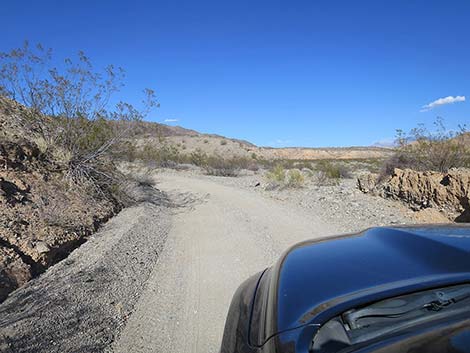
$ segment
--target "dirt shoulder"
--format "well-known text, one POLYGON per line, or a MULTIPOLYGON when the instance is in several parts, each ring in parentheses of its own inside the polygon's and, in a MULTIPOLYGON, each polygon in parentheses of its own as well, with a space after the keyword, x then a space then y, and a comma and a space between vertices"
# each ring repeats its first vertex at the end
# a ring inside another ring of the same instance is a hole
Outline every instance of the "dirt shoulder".
POLYGON ((126 209, 108 223, 103 230, 93 235, 87 242, 77 249, 66 259, 50 268, 43 274, 11 294, 5 302, 0 305, 0 352, 94 352, 103 351, 114 339, 116 334, 130 314, 142 291, 164 245, 172 218, 168 214, 168 208, 148 203, 144 203, 137 206, 126 209))

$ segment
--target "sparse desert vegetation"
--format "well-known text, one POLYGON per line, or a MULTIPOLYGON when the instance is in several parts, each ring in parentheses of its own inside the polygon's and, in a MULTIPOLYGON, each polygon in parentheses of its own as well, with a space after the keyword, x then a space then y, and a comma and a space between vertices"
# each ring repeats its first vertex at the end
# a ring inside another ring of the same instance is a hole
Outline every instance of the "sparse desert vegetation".
POLYGON ((468 179, 460 179, 452 168, 469 166, 468 134, 463 130, 457 133, 445 131, 440 120, 436 122, 437 134, 421 128, 412 130, 408 136, 400 132, 397 149, 358 148, 354 149, 279 149, 261 148, 244 141, 142 121, 150 109, 157 106, 153 91, 145 90, 144 110, 139 111, 127 103, 118 103, 114 110, 105 110, 107 100, 120 86, 122 72, 110 66, 103 73, 95 72, 88 58, 81 52, 76 61, 67 60, 63 72, 51 67, 48 76, 29 75, 13 76, 12 71, 22 68, 27 73, 37 70, 36 65, 47 66, 51 53, 38 46, 37 52, 26 45, 15 51, 3 54, 0 75, 1 91, 4 97, 0 98, 1 114, 0 144, 4 169, 1 173, 2 202, 5 218, 0 235, 3 262, 19 270, 3 275, 8 283, 2 296, 66 256, 101 224, 133 199, 126 191, 128 183, 151 189, 155 186, 154 171, 158 169, 191 170, 207 175, 227 178, 249 175, 268 181, 263 190, 298 193, 323 192, 351 186, 354 177, 365 173, 366 178, 360 176, 359 188, 369 193, 403 200, 416 210, 439 206, 439 212, 450 207, 447 195, 437 198, 431 195, 440 195, 452 185, 452 210, 447 212, 456 220, 467 220, 468 200, 457 190, 467 190, 468 179), (412 174, 408 169, 426 176, 441 181, 428 189, 415 182, 417 190, 404 190, 412 174), (122 162, 144 164, 144 172, 129 176, 120 173, 115 166, 122 162), (374 192, 380 183, 382 192, 374 192))
POLYGON ((434 122, 435 128, 432 132, 423 126, 413 129, 407 133, 398 129, 397 138, 397 142, 398 146, 395 153, 386 161, 383 171, 384 176, 393 174, 394 167, 402 169, 408 168, 418 171, 433 171, 445 173, 453 168, 466 168, 470 167, 470 133, 467 132, 465 127, 461 126, 458 131, 449 130, 445 127, 444 122, 440 117, 434 122))
POLYGON ((443 2, 431 1, 291 1, 145 1, 2 1, 0 17, 4 33, 0 46, 0 353, 215 353, 361 351, 468 351, 470 327, 470 285, 468 273, 470 234, 470 132, 458 123, 469 123, 470 92, 467 80, 470 49, 464 42, 469 36, 470 1, 443 2), (27 37, 55 48, 24 41, 27 37))
POLYGON ((435 131, 430 131, 422 126, 411 130, 408 134, 399 130, 397 136, 397 147, 394 154, 386 160, 380 171, 376 173, 362 175, 358 180, 358 186, 362 191, 402 201, 415 211, 424 212, 431 218, 439 219, 446 218, 452 221, 461 222, 470 222, 470 204, 469 200, 470 180, 470 143, 469 134, 463 126, 457 131, 450 131, 445 128, 443 120, 439 118, 435 122, 435 131))

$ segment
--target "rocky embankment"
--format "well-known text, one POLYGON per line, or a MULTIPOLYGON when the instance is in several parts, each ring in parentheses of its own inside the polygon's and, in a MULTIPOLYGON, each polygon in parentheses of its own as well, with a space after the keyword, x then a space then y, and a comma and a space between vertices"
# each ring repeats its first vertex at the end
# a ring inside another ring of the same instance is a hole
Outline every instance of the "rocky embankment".
POLYGON ((0 97, 0 270, 0 302, 4 300, 8 294, 65 257, 103 223, 118 211, 120 207, 119 203, 104 192, 97 193, 69 182, 64 177, 64 163, 42 152, 32 135, 26 132, 22 126, 20 116, 25 114, 26 108, 14 102, 0 97))
POLYGON ((45 158, 34 144, 25 141, 21 142, 0 142, 0 212, 2 216, 0 222, 0 301, 4 300, 9 293, 66 256, 79 245, 102 223, 111 217, 118 209, 118 204, 107 198, 98 199, 88 192, 66 182, 61 171, 55 163, 45 158))
POLYGON ((414 211, 425 213, 436 219, 446 219, 457 222, 470 222, 470 169, 453 169, 445 173, 426 171, 422 172, 409 169, 395 169, 392 175, 385 180, 379 181, 378 175, 374 174, 367 174, 358 178, 358 186, 361 191, 374 194, 379 195, 385 198, 390 198, 402 201, 414 211))

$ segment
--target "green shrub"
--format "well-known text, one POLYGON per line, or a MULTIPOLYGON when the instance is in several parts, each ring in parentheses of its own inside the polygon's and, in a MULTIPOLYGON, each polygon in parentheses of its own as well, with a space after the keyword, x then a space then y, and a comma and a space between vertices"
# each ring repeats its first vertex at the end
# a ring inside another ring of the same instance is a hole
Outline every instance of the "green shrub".
POLYGON ((285 170, 283 166, 280 164, 276 164, 266 175, 267 179, 272 182, 279 184, 283 184, 285 182, 286 176, 285 170))
POLYGON ((301 172, 297 169, 293 169, 288 172, 288 174, 286 186, 295 188, 302 187, 305 181, 305 179, 301 172))
POLYGON ((222 146, 227 145, 227 141, 225 140, 221 140, 220 142, 220 146, 221 144, 222 146))
POLYGON ((340 179, 341 177, 341 171, 338 165, 334 164, 329 161, 325 160, 320 160, 322 161, 317 162, 315 166, 315 170, 320 173, 324 175, 326 178, 333 179, 340 179))

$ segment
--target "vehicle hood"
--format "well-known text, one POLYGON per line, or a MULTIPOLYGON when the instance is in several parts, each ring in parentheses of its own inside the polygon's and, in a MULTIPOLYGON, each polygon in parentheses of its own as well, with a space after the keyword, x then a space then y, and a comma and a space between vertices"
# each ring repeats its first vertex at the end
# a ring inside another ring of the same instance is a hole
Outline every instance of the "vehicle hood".
POLYGON ((298 244, 286 252, 273 269, 272 288, 275 292, 274 298, 276 310, 272 313, 275 325, 267 332, 267 336, 309 324, 314 325, 321 324, 350 308, 389 297, 419 290, 470 281, 470 227, 441 226, 439 227, 373 228, 357 234, 314 240, 298 244))

